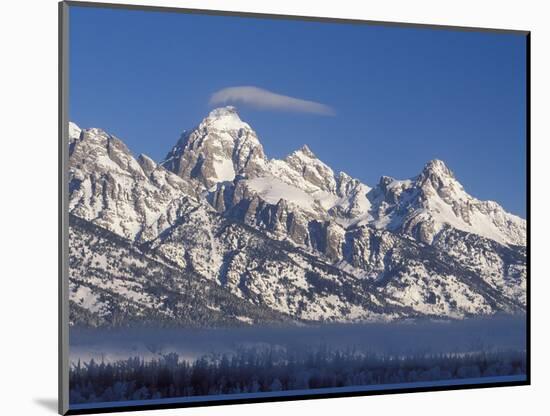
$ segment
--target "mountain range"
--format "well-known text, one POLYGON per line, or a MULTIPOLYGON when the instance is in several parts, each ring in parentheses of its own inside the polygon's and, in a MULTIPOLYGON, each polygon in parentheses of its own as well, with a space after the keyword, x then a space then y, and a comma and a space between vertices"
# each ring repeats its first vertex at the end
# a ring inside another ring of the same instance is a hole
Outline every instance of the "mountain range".
POLYGON ((71 324, 107 327, 136 324, 207 327, 261 324, 303 324, 325 322, 389 321, 414 318, 455 318, 502 313, 522 313, 526 306, 526 220, 506 212, 497 202, 479 200, 468 194, 450 169, 440 160, 429 161, 416 177, 400 180, 385 175, 371 187, 343 172, 335 172, 306 145, 281 160, 267 158, 257 133, 241 119, 234 107, 215 108, 197 127, 184 133, 160 164, 145 155, 134 156, 122 140, 98 128, 82 129, 72 122, 69 126, 70 296, 71 324))

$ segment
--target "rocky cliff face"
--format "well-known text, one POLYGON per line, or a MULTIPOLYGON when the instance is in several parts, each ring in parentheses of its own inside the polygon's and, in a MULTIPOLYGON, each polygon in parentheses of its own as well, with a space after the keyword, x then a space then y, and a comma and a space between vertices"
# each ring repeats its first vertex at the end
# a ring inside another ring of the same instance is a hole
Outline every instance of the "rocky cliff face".
POLYGON ((176 145, 168 154, 162 165, 182 178, 196 180, 208 189, 220 183, 233 181, 237 175, 251 177, 257 172, 264 170, 266 161, 263 149, 255 133, 248 124, 242 121, 233 107, 226 107, 213 110, 192 132, 185 132, 176 145))
MULTIPOLYGON (((244 316, 243 306, 227 307, 227 323, 242 324, 269 322, 386 320, 420 316, 449 317, 524 311, 526 279, 525 253, 526 221, 505 212, 498 204, 470 197, 442 160, 428 162, 418 176, 405 180, 384 177, 372 188, 342 172, 336 173, 318 158, 306 145, 282 160, 267 159, 255 131, 241 120, 233 106, 214 110, 195 129, 185 133, 160 164, 141 154, 136 160, 122 141, 99 129, 81 129, 71 123, 69 144, 70 210, 81 226, 71 245, 71 261, 83 263, 97 256, 94 248, 84 249, 76 240, 98 241, 100 229, 120 238, 112 240, 134 250, 141 262, 165 265, 179 278, 157 281, 156 290, 143 283, 147 273, 142 269, 131 271, 117 257, 122 249, 104 250, 98 267, 104 275, 128 282, 136 279, 142 282, 139 292, 147 298, 160 290, 178 294, 181 289, 173 279, 202 280, 255 309, 244 316)), ((109 324, 115 318, 78 297, 83 293, 96 298, 114 290, 105 280, 97 281, 86 268, 71 268, 74 307, 79 309, 78 319, 109 324)), ((179 308, 170 306, 168 314, 177 323, 188 325, 191 319, 178 320, 179 308)), ((199 301, 219 309, 219 305, 208 300, 208 292, 200 292, 199 301)), ((131 314, 134 321, 152 313, 140 311, 141 305, 131 314)))
POLYGON ((196 198, 197 194, 192 184, 167 171, 143 154, 136 160, 122 141, 100 129, 74 130, 75 134, 71 139, 69 155, 69 211, 75 215, 131 240, 145 241, 151 239, 176 220, 180 206, 180 200, 185 197, 196 198))

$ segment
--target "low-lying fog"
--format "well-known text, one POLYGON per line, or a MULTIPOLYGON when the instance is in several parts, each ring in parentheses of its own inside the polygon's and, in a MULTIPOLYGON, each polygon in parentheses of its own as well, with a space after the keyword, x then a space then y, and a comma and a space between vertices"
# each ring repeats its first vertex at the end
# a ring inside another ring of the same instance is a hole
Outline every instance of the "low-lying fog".
POLYGON ((79 359, 86 362, 90 359, 112 361, 138 356, 147 360, 172 352, 177 353, 182 359, 192 359, 209 354, 230 353, 244 347, 276 347, 302 349, 313 349, 323 346, 333 349, 353 348, 357 350, 388 355, 450 353, 511 350, 522 351, 526 346, 526 316, 497 316, 484 318, 476 318, 459 321, 422 321, 391 323, 347 324, 331 324, 302 327, 256 327, 217 329, 159 329, 149 328, 87 329, 74 327, 70 329, 70 358, 73 363, 79 359))

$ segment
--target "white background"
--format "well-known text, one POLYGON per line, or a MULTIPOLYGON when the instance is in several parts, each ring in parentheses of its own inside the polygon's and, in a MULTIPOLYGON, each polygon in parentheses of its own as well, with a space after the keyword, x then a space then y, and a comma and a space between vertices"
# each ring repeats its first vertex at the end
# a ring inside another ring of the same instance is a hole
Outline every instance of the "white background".
MULTIPOLYGON (((54 414, 57 392, 57 66, 57 0, 12 0, 2 2, 0 13, 0 103, 0 260, 0 301, 1 313, 0 372, 1 414, 33 415, 54 414)), ((304 414, 327 415, 341 414, 482 415, 547 414, 550 402, 548 343, 550 288, 546 264, 548 225, 548 153, 549 83, 550 17, 543 1, 472 0, 434 1, 423 0, 377 1, 339 0, 327 2, 298 0, 268 0, 261 2, 250 0, 142 1, 134 3, 228 10, 291 14, 528 30, 532 31, 532 310, 532 386, 521 387, 339 399, 148 412, 147 415, 237 415, 304 414)))

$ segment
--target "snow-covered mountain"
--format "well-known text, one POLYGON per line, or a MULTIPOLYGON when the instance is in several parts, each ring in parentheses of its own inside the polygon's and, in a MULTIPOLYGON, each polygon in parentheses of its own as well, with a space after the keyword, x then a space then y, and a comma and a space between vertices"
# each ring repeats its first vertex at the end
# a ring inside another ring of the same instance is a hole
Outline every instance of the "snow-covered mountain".
POLYGON ((146 241, 154 237, 176 220, 182 199, 197 197, 196 189, 189 183, 165 170, 145 155, 140 155, 136 160, 122 141, 98 129, 81 130, 71 122, 70 128, 69 157, 69 187, 70 199, 69 210, 73 214, 131 240, 146 241))
POLYGON ((255 172, 264 170, 266 161, 263 149, 256 134, 249 125, 240 119, 234 107, 226 107, 213 110, 192 132, 184 132, 177 144, 162 163, 165 168, 175 173, 182 178, 195 179, 208 189, 216 184, 234 180, 237 175, 253 176, 255 172))
POLYGON ((524 220, 507 212, 494 201, 480 201, 467 194, 446 165, 440 160, 431 160, 418 176, 409 180, 401 181, 386 177, 382 178, 378 186, 369 196, 373 202, 376 214, 371 222, 375 227, 404 232, 429 244, 446 225, 463 231, 491 239, 505 245, 526 245, 526 224, 524 220))
POLYGON ((525 261, 526 221, 506 212, 496 203, 472 198, 441 160, 429 161, 418 176, 403 181, 384 176, 372 188, 343 172, 335 173, 305 145, 282 160, 267 158, 256 132, 240 118, 234 107, 214 109, 196 128, 184 134, 159 165, 143 154, 135 159, 121 140, 99 129, 82 129, 71 123, 69 144, 70 212, 79 225, 71 244, 71 264, 95 264, 94 274, 86 267, 71 267, 72 297, 75 323, 121 324, 114 300, 126 299, 133 311, 125 318, 132 321, 161 319, 150 311, 165 310, 162 321, 191 326, 183 301, 175 301, 182 288, 179 282, 207 282, 218 290, 197 290, 196 301, 213 310, 224 311, 224 320, 213 316, 210 325, 285 322, 386 320, 421 316, 454 317, 501 312, 519 312, 525 309, 526 266, 525 261), (97 251, 97 242, 107 234, 113 249, 97 251), (222 305, 208 294, 220 293, 233 298, 222 305), (131 267, 120 258, 131 256, 141 267, 131 267), (84 240, 91 246, 87 250, 77 240, 84 240), (167 269, 171 278, 162 279, 167 269))

